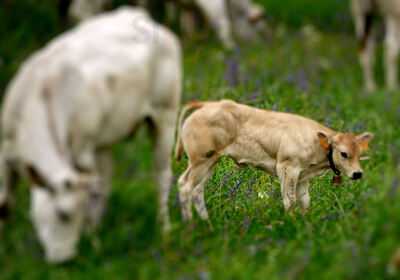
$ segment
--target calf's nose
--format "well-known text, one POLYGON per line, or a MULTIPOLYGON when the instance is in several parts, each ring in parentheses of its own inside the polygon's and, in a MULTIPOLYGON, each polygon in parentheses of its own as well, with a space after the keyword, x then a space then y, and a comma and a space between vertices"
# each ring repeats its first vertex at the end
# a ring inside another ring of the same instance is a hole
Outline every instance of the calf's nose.
POLYGON ((354 172, 352 175, 352 179, 355 180, 361 179, 363 175, 363 173, 358 171, 359 172, 354 172))

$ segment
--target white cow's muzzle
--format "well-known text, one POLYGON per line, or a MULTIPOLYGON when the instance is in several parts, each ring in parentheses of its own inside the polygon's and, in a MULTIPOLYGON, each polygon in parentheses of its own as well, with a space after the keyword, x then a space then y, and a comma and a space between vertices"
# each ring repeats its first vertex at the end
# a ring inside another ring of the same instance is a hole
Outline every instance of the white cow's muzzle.
POLYGON ((61 263, 69 260, 75 257, 77 244, 79 240, 83 221, 83 214, 79 211, 75 211, 69 222, 64 222, 59 219, 54 202, 54 200, 48 192, 39 188, 32 188, 31 199, 31 215, 33 223, 39 239, 45 251, 46 259, 49 263, 61 263))

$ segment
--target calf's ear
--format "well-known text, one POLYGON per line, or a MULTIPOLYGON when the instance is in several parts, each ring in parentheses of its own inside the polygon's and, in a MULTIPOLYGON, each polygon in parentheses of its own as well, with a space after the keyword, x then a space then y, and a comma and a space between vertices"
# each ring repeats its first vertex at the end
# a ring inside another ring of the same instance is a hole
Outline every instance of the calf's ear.
POLYGON ((328 151, 330 146, 330 142, 328 136, 323 132, 318 132, 318 137, 320 146, 326 151, 328 151))
POLYGON ((369 142, 374 138, 374 135, 372 133, 368 132, 365 132, 361 134, 357 136, 356 135, 356 140, 359 147, 361 153, 362 153, 368 150, 369 146, 369 142))

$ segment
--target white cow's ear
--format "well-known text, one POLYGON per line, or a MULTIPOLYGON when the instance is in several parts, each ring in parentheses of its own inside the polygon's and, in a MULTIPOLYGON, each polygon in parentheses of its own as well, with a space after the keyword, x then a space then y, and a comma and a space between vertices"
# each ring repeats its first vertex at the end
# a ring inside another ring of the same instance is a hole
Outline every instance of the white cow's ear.
POLYGON ((36 168, 30 165, 30 166, 27 167, 27 173, 29 178, 32 182, 34 185, 47 188, 49 185, 46 179, 40 173, 36 168))

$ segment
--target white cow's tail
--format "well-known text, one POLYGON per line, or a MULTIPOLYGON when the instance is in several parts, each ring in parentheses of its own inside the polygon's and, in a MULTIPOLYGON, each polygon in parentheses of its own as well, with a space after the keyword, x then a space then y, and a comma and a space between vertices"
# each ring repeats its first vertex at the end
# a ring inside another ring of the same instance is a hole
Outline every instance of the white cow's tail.
POLYGON ((191 110, 198 109, 202 107, 207 103, 205 102, 194 101, 185 105, 182 109, 180 113, 178 122, 177 127, 177 136, 175 150, 174 156, 175 154, 175 159, 179 161, 183 153, 183 147, 181 139, 181 131, 183 122, 185 118, 185 115, 191 110))

